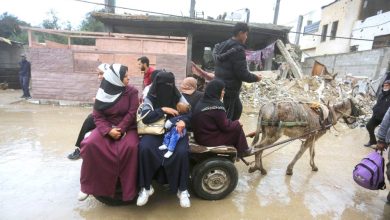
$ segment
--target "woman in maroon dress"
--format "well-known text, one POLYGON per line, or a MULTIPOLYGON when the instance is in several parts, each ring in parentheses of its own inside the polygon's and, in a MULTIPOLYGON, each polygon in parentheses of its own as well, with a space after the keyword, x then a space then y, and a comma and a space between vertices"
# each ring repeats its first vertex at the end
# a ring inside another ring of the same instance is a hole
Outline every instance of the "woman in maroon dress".
POLYGON ((138 90, 128 84, 129 80, 128 78, 127 67, 119 64, 113 64, 104 74, 102 82, 96 96, 93 113, 94 120, 97 127, 92 131, 91 135, 84 139, 81 144, 81 156, 83 160, 80 179, 81 187, 81 191, 79 194, 79 200, 81 201, 87 198, 89 194, 100 196, 114 196, 117 181, 120 181, 122 189, 122 200, 127 201, 134 199, 137 193, 138 146, 139 140, 136 127, 136 113, 138 106, 138 90))
POLYGON ((195 139, 198 144, 208 146, 233 145, 237 150, 239 155, 243 156, 251 153, 251 148, 249 148, 243 131, 242 126, 238 120, 234 121, 228 120, 224 105, 221 101, 224 94, 224 82, 219 80, 212 80, 207 86, 203 97, 197 105, 193 113, 191 121, 195 139))

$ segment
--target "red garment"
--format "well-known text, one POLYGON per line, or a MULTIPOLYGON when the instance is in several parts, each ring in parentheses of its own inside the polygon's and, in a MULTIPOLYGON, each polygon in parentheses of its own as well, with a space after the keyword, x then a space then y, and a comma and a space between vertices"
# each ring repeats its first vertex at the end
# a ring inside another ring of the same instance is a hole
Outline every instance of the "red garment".
POLYGON ((194 133, 194 137, 197 143, 201 145, 208 146, 233 145, 239 153, 241 153, 248 149, 248 146, 244 132, 239 122, 240 121, 232 121, 227 118, 226 112, 219 110, 208 110, 195 114, 191 119, 191 125, 194 133))
POLYGON ((137 193, 138 146, 139 140, 136 128, 136 113, 138 106, 138 92, 133 86, 127 86, 125 91, 115 105, 103 111, 98 111, 94 110, 93 114, 95 123, 97 128, 92 131, 91 135, 84 139, 81 143, 81 156, 83 159, 80 179, 81 187, 81 191, 87 194, 102 196, 114 196, 115 192, 116 183, 119 177, 121 182, 122 192, 123 190, 122 199, 126 201, 134 199, 137 193), (121 131, 125 131, 127 134, 117 141, 107 135, 113 126, 121 128, 121 131))
POLYGON ((154 70, 154 68, 150 67, 148 67, 148 69, 144 74, 144 87, 145 87, 151 84, 152 83, 151 76, 151 75, 154 70))

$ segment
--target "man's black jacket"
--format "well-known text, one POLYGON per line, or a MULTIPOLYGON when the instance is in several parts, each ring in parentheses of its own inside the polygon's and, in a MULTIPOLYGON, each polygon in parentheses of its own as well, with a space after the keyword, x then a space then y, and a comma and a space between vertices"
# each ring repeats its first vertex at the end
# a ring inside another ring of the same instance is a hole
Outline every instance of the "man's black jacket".
POLYGON ((226 94, 233 93, 238 94, 241 88, 242 82, 256 82, 258 79, 256 75, 249 72, 247 66, 245 51, 245 45, 244 45, 233 39, 229 39, 225 41, 215 45, 213 52, 213 56, 215 63, 215 74, 216 78, 223 80, 225 82, 226 94))

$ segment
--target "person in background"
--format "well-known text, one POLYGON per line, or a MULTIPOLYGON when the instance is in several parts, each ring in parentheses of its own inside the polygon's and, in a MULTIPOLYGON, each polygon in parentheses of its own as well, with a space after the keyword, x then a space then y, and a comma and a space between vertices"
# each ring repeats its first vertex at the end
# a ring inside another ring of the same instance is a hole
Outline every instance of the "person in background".
POLYGON ((19 76, 20 84, 23 91, 23 95, 19 98, 31 99, 32 98, 29 91, 29 87, 31 76, 31 65, 29 61, 27 61, 26 56, 27 55, 23 54, 21 56, 21 62, 19 62, 20 67, 19 76))
MULTIPOLYGON (((69 160, 76 160, 80 158, 80 146, 81 142, 84 138, 87 133, 96 128, 95 121, 94 123, 93 117, 91 112, 84 121, 80 130, 79 133, 78 137, 75 144, 75 149, 72 153, 67 156, 69 160)), ((108 70, 109 66, 109 64, 103 63, 97 67, 97 76, 99 81, 103 80, 103 76, 104 72, 108 70)))
POLYGON ((186 77, 182 82, 180 86, 181 93, 190 104, 192 110, 196 108, 195 107, 196 105, 203 96, 203 92, 197 91, 197 81, 195 78, 191 77, 186 77))
POLYGON ((152 83, 151 76, 151 75, 154 70, 155 69, 149 66, 150 62, 148 58, 145 56, 143 56, 137 59, 139 68, 144 74, 143 84, 143 88, 144 88, 152 83))
POLYGON ((234 27, 232 38, 218 44, 216 44, 213 50, 213 58, 215 62, 215 78, 222 80, 225 84, 225 95, 223 100, 227 113, 227 117, 233 121, 237 120, 240 118, 242 111, 242 104, 239 96, 243 80, 245 82, 251 83, 260 81, 262 77, 260 74, 256 75, 249 72, 247 66, 245 51, 246 48, 245 43, 247 39, 249 28, 247 24, 238 22, 234 27))
POLYGON ((381 123, 384 116, 390 105, 390 80, 385 80, 382 87, 382 91, 383 92, 378 95, 377 101, 373 108, 373 114, 371 118, 366 125, 367 130, 369 134, 369 138, 370 138, 368 143, 363 146, 368 147, 377 144, 376 138, 374 132, 376 127, 381 123))

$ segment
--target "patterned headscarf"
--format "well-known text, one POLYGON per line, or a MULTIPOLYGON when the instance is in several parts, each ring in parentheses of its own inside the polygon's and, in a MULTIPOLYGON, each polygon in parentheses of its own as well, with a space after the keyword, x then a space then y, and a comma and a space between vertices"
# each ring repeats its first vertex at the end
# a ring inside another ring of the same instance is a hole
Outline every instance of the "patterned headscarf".
POLYGON ((108 69, 104 71, 103 79, 97 92, 94 107, 95 109, 101 111, 107 109, 115 104, 119 99, 122 94, 125 90, 126 85, 122 82, 125 76, 128 69, 127 67, 120 64, 112 64, 108 69))

